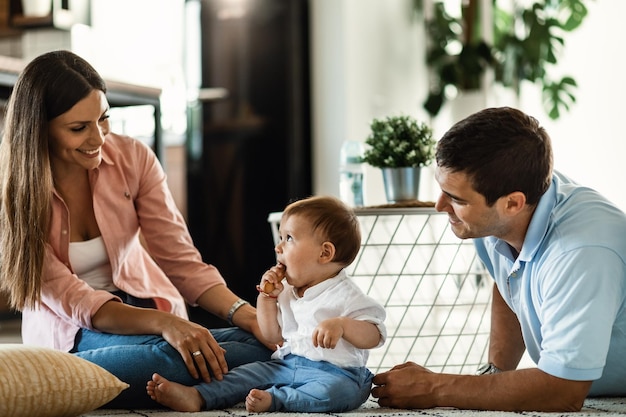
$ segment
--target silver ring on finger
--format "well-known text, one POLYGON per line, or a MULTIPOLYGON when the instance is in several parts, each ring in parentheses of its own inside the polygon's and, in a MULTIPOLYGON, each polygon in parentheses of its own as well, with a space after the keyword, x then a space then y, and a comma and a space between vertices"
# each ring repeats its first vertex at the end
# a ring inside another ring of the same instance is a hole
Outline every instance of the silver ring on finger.
POLYGON ((202 355, 202 352, 199 350, 194 352, 191 354, 195 357, 202 355))

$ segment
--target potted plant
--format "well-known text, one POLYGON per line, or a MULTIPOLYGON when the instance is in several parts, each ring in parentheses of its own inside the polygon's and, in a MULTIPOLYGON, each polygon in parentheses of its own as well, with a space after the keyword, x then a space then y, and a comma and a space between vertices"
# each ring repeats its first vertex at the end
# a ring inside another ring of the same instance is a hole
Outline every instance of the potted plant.
POLYGON ((433 138, 432 129, 424 123, 420 122, 408 115, 400 115, 374 119, 370 124, 370 133, 365 142, 369 146, 363 154, 362 161, 374 167, 381 168, 387 200, 392 203, 410 200, 417 200, 419 189, 420 172, 422 167, 429 165, 433 161, 436 142, 433 138))
MULTIPOLYGON (((527 81, 541 85, 544 108, 551 119, 556 119, 575 102, 574 90, 577 85, 572 77, 565 75, 559 80, 551 79, 549 69, 557 65, 559 55, 565 43, 563 35, 579 27, 587 14, 587 9, 582 0, 535 0, 531 2, 514 2, 493 0, 493 26, 486 29, 480 25, 482 0, 471 0, 455 3, 460 5, 460 10, 451 11, 443 0, 434 0, 432 14, 425 23, 428 43, 426 62, 431 71, 431 81, 428 96, 423 106, 431 116, 437 115, 447 98, 461 91, 479 90, 483 85, 484 75, 488 68, 493 70, 495 81, 519 95, 521 82, 527 81), (493 34, 492 45, 485 40, 486 31, 493 34)), ((423 0, 414 0, 415 9, 420 15, 423 10, 423 0)))

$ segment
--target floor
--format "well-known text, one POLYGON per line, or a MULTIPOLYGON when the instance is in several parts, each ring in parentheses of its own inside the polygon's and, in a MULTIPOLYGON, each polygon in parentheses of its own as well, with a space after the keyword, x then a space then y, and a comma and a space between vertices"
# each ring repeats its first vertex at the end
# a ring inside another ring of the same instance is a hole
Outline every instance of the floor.
MULTIPOLYGON (((260 416, 293 417, 299 416, 320 417, 328 416, 333 417, 593 417, 626 416, 626 398, 602 398, 600 399, 588 399, 580 412, 562 413, 527 412, 508 412, 461 410, 450 408, 439 408, 420 410, 409 410, 382 408, 371 399, 358 409, 343 413, 303 413, 283 412, 265 413, 260 416)), ((163 410, 96 410, 82 415, 81 417, 210 417, 252 417, 260 414, 248 413, 240 403, 238 406, 226 409, 207 411, 196 413, 186 413, 163 410)))

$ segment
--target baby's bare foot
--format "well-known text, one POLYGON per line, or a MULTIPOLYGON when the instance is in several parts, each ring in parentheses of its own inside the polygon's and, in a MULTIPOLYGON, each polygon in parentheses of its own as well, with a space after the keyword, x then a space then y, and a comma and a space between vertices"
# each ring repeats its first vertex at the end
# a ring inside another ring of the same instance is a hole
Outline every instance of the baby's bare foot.
POLYGON ((156 373, 155 373, 150 381, 147 382, 146 390, 148 395, 154 400, 160 404, 177 411, 188 412, 196 412, 201 411, 204 405, 204 401, 199 393, 195 388, 187 386, 170 381, 156 373))
POLYGON ((264 412, 269 410, 271 406, 272 401, 272 397, 269 392, 257 389, 252 389, 247 396, 245 401, 246 407, 247 412, 264 412))

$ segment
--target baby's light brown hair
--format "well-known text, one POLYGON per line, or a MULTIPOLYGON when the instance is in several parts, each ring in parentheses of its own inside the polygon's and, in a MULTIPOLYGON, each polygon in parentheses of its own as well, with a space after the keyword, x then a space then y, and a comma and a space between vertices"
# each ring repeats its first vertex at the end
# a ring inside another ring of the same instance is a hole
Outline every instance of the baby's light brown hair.
POLYGON ((354 211, 337 198, 329 196, 312 196, 289 204, 282 213, 283 219, 295 215, 300 216, 310 222, 313 232, 319 234, 323 240, 331 242, 335 247, 335 255, 332 261, 338 263, 345 267, 352 263, 360 250, 361 242, 361 233, 358 219, 354 211))

